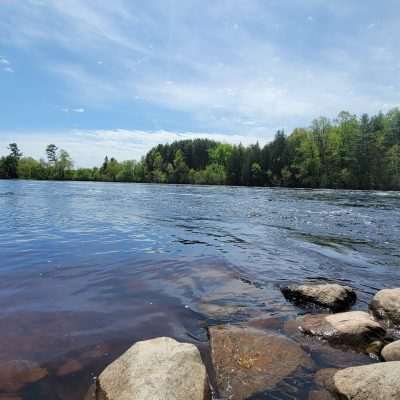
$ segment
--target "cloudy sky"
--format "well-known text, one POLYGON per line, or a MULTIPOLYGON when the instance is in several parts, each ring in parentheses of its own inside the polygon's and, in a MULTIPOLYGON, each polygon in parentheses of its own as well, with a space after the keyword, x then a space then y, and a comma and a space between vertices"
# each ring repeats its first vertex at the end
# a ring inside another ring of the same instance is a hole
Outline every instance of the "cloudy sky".
POLYGON ((5 154, 7 143, 17 141, 25 154, 42 157, 47 143, 54 143, 70 152, 78 166, 90 166, 100 163, 106 154, 122 159, 138 158, 156 143, 191 137, 209 137, 233 143, 268 142, 279 127, 289 131, 296 126, 307 126, 313 118, 322 115, 332 118, 343 109, 356 113, 385 111, 400 104, 400 4, 398 0, 212 0, 118 0, 106 1, 84 0, 0 0, 0 154, 5 154))

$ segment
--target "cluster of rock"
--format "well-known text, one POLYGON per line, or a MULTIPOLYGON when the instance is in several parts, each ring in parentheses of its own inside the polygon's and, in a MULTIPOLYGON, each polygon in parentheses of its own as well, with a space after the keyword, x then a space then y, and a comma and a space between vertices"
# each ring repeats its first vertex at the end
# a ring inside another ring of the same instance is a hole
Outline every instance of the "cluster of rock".
MULTIPOLYGON (((400 399, 400 340, 395 340, 396 332, 400 327, 400 288, 380 290, 374 297, 369 306, 369 312, 361 311, 349 311, 332 314, 310 314, 296 318, 297 328, 305 334, 315 336, 333 344, 350 346, 356 350, 374 354, 385 362, 337 370, 333 369, 322 370, 317 373, 316 381, 323 389, 319 392, 314 393, 314 398, 329 399, 332 393, 338 398, 345 399, 364 400, 369 399, 374 400, 400 399)), ((298 305, 315 305, 328 308, 332 311, 345 310, 351 307, 356 301, 356 295, 351 288, 334 284, 324 285, 294 285, 281 289, 284 296, 298 305)))
MULTIPOLYGON (((87 399, 106 400, 162 400, 211 400, 213 385, 223 399, 242 400, 272 389, 294 374, 314 369, 313 361, 304 349, 295 341, 266 328, 276 328, 277 319, 271 318, 261 318, 234 325, 228 324, 209 327, 212 369, 209 375, 197 346, 187 343, 180 343, 170 338, 159 338, 138 342, 105 369, 98 378, 95 386, 89 391, 87 399)), ((377 293, 370 304, 369 311, 346 311, 356 302, 356 295, 350 287, 333 284, 316 284, 312 285, 292 285, 281 289, 284 296, 295 304, 308 307, 325 307, 337 313, 323 314, 309 314, 296 318, 293 325, 304 334, 314 336, 334 345, 346 345, 361 351, 375 353, 384 362, 342 369, 326 369, 318 371, 315 378, 318 389, 310 393, 309 400, 318 399, 340 398, 357 400, 372 399, 400 399, 400 340, 390 340, 390 334, 400 329, 400 289, 385 289, 377 293)), ((0 399, 20 400, 16 393, 27 385, 45 378, 48 374, 47 370, 32 361, 2 361, 0 368, 0 399)), ((57 376, 63 376, 78 371, 83 367, 76 361, 70 360, 57 370, 57 376)), ((224 315, 231 310, 220 307, 217 312, 224 315)))
MULTIPOLYGON (((228 324, 209 327, 212 369, 210 378, 197 347, 192 344, 178 342, 170 338, 159 338, 138 342, 105 369, 98 378, 97 385, 90 398, 101 400, 181 400, 185 399, 210 400, 212 396, 210 381, 214 384, 221 398, 233 400, 243 400, 272 389, 286 378, 300 371, 312 370, 314 366, 311 358, 297 342, 275 332, 261 329, 254 323, 232 325, 228 324)), ((308 399, 331 399, 335 398, 361 400, 371 399, 381 400, 400 399, 400 340, 388 343, 388 331, 400 327, 400 289, 386 289, 377 293, 370 305, 370 313, 363 311, 344 311, 356 302, 356 295, 351 288, 335 284, 287 286, 282 291, 286 298, 300 305, 313 305, 343 312, 325 314, 309 314, 297 318, 295 324, 302 333, 320 338, 334 345, 344 345, 366 352, 374 351, 384 362, 342 369, 324 369, 317 372, 315 379, 318 390, 312 391, 308 399)), ((260 320, 260 325, 266 321, 260 320)))

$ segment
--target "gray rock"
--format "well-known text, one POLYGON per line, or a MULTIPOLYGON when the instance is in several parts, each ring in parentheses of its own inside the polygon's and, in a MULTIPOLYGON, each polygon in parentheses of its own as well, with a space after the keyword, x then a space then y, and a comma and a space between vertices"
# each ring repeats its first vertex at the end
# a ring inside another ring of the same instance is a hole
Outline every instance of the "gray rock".
POLYGON ((189 399, 198 400, 210 400, 210 395, 206 370, 198 350, 193 344, 180 343, 170 338, 163 337, 136 343, 121 356, 107 367, 100 375, 98 379, 98 389, 97 398, 111 400, 185 400, 189 399))
POLYGON ((296 319, 299 328, 303 333, 319 337, 325 339, 330 342, 336 344, 353 346, 360 350, 365 350, 368 345, 374 341, 382 339, 385 335, 386 330, 366 312, 358 311, 353 311, 335 314, 329 314, 307 315, 296 319))
POLYGON ((307 305, 311 304, 330 309, 334 311, 343 311, 348 309, 356 302, 356 294, 352 288, 347 286, 343 286, 338 284, 305 284, 301 285, 291 285, 280 289, 285 297, 285 298, 297 305, 307 305))
POLYGON ((333 377, 334 393, 343 399, 360 400, 391 400, 400 399, 400 362, 392 362, 380 363, 363 366, 349 368, 338 371, 333 377))
POLYGON ((400 361, 400 339, 396 341, 391 343, 384 347, 381 353, 382 356, 385 361, 400 361))
POLYGON ((400 288, 395 288, 391 289, 384 289, 379 291, 374 297, 372 301, 369 306, 370 310, 376 318, 383 321, 389 327, 400 326, 400 288))
POLYGON ((245 326, 222 325, 209 328, 212 361, 216 375, 218 390, 221 397, 231 400, 244 400, 257 393, 271 389, 286 377, 292 374, 300 367, 312 368, 312 361, 297 343, 283 336, 253 328, 245 326))

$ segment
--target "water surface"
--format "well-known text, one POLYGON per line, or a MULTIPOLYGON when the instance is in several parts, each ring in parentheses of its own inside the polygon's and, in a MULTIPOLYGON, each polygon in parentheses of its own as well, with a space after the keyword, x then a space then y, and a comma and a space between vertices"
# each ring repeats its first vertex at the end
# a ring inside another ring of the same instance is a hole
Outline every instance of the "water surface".
MULTIPOLYGON (((27 359, 37 362, 50 371, 47 378, 22 390, 19 395, 25 399, 82 399, 93 379, 107 364, 136 341, 157 336, 170 336, 195 343, 208 361, 207 324, 236 321, 259 315, 277 322, 273 328, 283 333, 284 321, 293 318, 303 311, 286 302, 279 290, 280 285, 307 280, 331 280, 354 286, 360 299, 354 308, 365 309, 372 295, 379 289, 400 285, 400 193, 191 186, 66 182, 0 181, 0 361, 27 359)), ((367 357, 343 352, 323 353, 313 344, 308 348, 317 368, 329 366, 345 366, 369 361, 367 357)), ((307 398, 311 377, 295 379, 262 398, 307 398)))

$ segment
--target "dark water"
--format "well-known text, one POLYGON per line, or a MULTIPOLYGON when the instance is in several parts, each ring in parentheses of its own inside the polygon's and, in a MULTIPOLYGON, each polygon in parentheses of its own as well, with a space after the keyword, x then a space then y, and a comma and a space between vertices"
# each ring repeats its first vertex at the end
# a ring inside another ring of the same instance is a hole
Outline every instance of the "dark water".
MULTIPOLYGON (((284 321, 303 312, 286 302, 280 293, 279 286, 291 282, 301 282, 306 279, 332 280, 352 285, 357 291, 359 299, 356 308, 365 309, 372 295, 379 289, 400 285, 400 193, 178 186, 127 184, 0 181, 0 360, 33 360, 49 370, 48 377, 19 391, 23 399, 82 399, 95 376, 112 360, 136 341, 157 336, 170 336, 197 344, 207 362, 208 356, 206 325, 226 321, 238 321, 252 315, 272 318, 274 329, 283 332, 284 321), (237 307, 231 316, 220 309, 224 307, 237 307)), ((312 356, 317 369, 328 366, 345 366, 370 361, 366 356, 331 350, 325 352, 314 343, 309 344, 304 340, 302 344, 312 356)), ((311 385, 310 375, 289 379, 263 398, 306 398, 311 385)))

